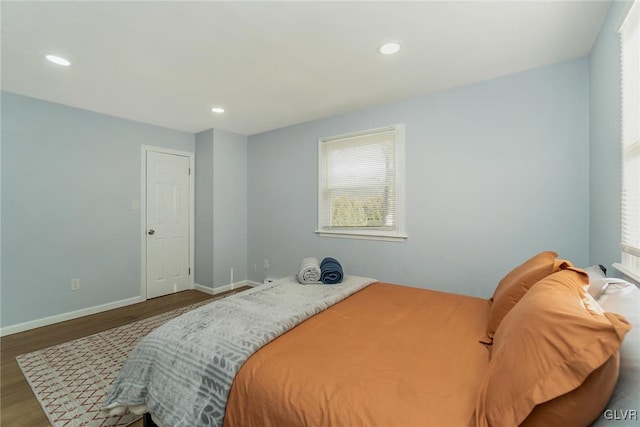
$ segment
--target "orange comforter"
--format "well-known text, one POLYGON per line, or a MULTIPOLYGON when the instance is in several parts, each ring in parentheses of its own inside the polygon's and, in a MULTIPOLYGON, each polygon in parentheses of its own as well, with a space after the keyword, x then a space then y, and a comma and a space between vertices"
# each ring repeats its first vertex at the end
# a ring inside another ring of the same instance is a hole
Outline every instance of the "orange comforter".
POLYGON ((224 423, 225 427, 271 426, 275 427, 298 426, 438 426, 468 426, 474 412, 478 388, 489 362, 489 350, 478 341, 485 336, 489 310, 488 300, 466 296, 382 283, 375 283, 304 322, 265 346, 248 359, 237 375, 230 393, 224 423))

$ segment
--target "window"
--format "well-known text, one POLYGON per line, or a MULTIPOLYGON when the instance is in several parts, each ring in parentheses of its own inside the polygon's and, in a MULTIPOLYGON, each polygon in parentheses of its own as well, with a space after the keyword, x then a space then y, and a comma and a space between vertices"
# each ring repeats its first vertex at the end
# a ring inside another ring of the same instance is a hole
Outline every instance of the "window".
POLYGON ((621 239, 621 264, 615 264, 618 269, 636 280, 640 280, 640 32, 639 28, 640 16, 640 3, 636 0, 631 7, 619 30, 621 43, 622 127, 622 173, 621 222, 622 226, 621 239))
POLYGON ((349 134, 319 139, 319 178, 318 233, 323 236, 401 241, 405 239, 403 211, 404 179, 404 128, 401 124, 349 134))

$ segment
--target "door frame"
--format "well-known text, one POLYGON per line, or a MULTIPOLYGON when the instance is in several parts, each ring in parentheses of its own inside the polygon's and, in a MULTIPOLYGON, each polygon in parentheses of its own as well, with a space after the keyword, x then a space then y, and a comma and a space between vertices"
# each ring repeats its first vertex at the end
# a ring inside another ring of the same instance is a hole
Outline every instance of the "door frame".
POLYGON ((155 152, 164 154, 184 156, 188 158, 190 171, 189 178, 189 269, 189 289, 194 289, 194 282, 195 272, 194 268, 195 256, 195 191, 195 153, 191 152, 147 145, 141 145, 141 199, 140 203, 141 217, 141 246, 142 250, 141 255, 141 296, 143 300, 147 300, 147 230, 147 217, 146 213, 147 195, 147 152, 155 152))

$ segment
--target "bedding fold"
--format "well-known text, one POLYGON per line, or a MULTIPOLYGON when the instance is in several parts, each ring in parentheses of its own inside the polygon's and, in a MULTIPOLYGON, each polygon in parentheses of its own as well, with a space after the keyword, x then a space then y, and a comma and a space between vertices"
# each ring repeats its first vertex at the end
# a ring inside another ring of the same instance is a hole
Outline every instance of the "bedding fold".
POLYGON ((146 405, 157 420, 167 426, 222 426, 227 401, 236 373, 250 356, 264 345, 318 313, 374 282, 372 279, 347 275, 344 282, 336 286, 301 286, 291 276, 208 304, 169 321, 143 338, 130 354, 103 403, 103 412, 114 414, 146 405))
POLYGON ((322 261, 320 265, 320 279, 323 284, 336 284, 341 282, 344 274, 342 266, 339 261, 334 258, 330 257, 325 257, 322 261))
MULTIPOLYGON (((375 283, 311 318, 265 346, 249 358, 237 374, 229 398, 223 427, 289 427, 293 426, 404 427, 468 427, 475 409, 479 387, 489 362, 489 351, 477 340, 485 334, 490 305, 485 299, 382 283, 375 283)), ((340 288, 341 284, 330 286, 311 286, 323 289, 340 288)))
POLYGON ((321 284, 321 269, 317 258, 313 257, 307 257, 302 259, 297 277, 298 282, 302 284, 321 284))

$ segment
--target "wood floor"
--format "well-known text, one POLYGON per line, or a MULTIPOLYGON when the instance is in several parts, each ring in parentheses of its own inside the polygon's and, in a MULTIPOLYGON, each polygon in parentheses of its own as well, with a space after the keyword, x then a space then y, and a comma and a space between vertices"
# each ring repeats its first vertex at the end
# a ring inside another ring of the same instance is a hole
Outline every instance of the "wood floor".
MULTIPOLYGON (((0 382, 0 426, 13 427, 46 427, 50 424, 19 368, 15 360, 16 356, 52 346, 96 333, 159 314, 181 307, 212 298, 212 295, 193 290, 188 290, 125 307, 24 332, 10 335, 0 338, 1 367, 0 382)), ((142 420, 131 425, 135 427, 142 427, 142 420)), ((244 287, 231 292, 249 288, 244 287)))

